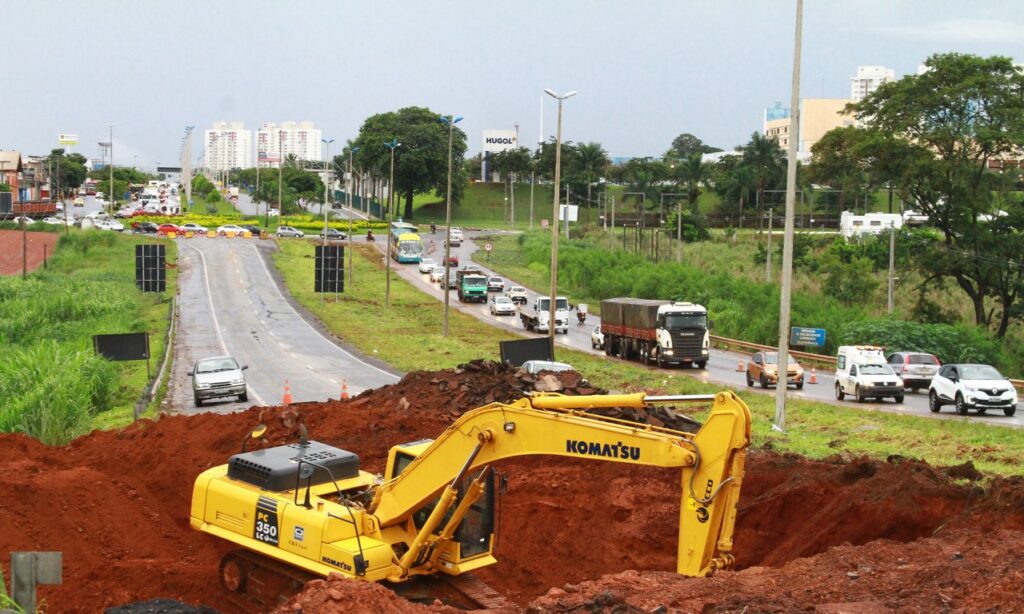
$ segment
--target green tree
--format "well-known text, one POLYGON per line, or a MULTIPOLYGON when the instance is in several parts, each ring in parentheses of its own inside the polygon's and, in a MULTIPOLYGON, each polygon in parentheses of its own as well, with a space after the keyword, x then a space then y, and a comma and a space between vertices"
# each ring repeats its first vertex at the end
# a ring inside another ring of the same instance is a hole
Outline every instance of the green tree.
POLYGON ((752 136, 750 142, 740 148, 742 165, 748 168, 755 186, 757 195, 757 208, 758 228, 762 228, 765 203, 764 194, 765 190, 777 188, 784 184, 786 165, 786 155, 779 146, 776 140, 755 132, 752 136))
POLYGON ((1016 158, 1024 144, 1024 73, 1007 58, 952 53, 933 55, 926 62, 927 71, 886 84, 850 108, 862 125, 841 137, 846 146, 821 151, 832 180, 838 176, 837 165, 856 165, 877 184, 892 183, 927 215, 939 233, 934 241, 922 241, 916 246, 917 264, 930 282, 951 278, 972 302, 976 324, 993 329, 997 337, 1003 338, 1012 319, 1021 317, 1017 303, 1024 288, 1024 266, 1020 266, 1024 245, 1024 212, 1015 191, 1015 174, 989 171, 989 162, 1004 157, 1016 158), (996 308, 988 308, 986 300, 994 301, 996 308))
POLYGON ((703 154, 695 151, 691 153, 682 160, 678 168, 680 174, 683 180, 688 203, 690 210, 696 215, 697 201, 700 195, 700 185, 707 178, 709 170, 707 166, 703 161, 703 154))
POLYGON ((66 194, 76 189, 82 185, 87 176, 87 171, 85 165, 87 161, 85 157, 79 153, 65 154, 64 148, 52 149, 48 159, 49 168, 53 174, 54 188, 59 188, 62 194, 66 194))
POLYGON ((592 193, 592 187, 595 182, 604 175, 607 168, 611 163, 607 153, 599 143, 590 142, 588 143, 580 143, 575 149, 573 175, 578 178, 580 183, 584 183, 587 195, 586 200, 587 206, 593 206, 592 193))
POLYGON ((845 263, 839 254, 827 252, 819 258, 819 272, 823 273, 824 277, 823 289, 827 295, 835 298, 848 305, 861 304, 868 302, 879 285, 879 281, 872 275, 873 267, 872 261, 868 258, 860 256, 855 256, 845 263))
POLYGON ((714 147, 706 144, 699 138, 689 133, 684 133, 677 136, 672 142, 669 150, 664 157, 671 160, 682 160, 694 153, 698 153, 703 154, 721 152, 720 148, 714 147))
MULTIPOLYGON (((415 194, 429 192, 445 193, 447 187, 449 127, 439 119, 439 115, 427 108, 419 107, 406 107, 397 111, 374 115, 365 120, 354 143, 361 148, 354 154, 361 167, 371 169, 376 176, 389 177, 391 151, 383 144, 396 138, 402 145, 395 150, 395 194, 405 195, 404 219, 413 219, 413 198, 415 194)), ((460 200, 466 179, 463 162, 467 147, 465 133, 456 126, 452 132, 452 190, 453 204, 460 200)))

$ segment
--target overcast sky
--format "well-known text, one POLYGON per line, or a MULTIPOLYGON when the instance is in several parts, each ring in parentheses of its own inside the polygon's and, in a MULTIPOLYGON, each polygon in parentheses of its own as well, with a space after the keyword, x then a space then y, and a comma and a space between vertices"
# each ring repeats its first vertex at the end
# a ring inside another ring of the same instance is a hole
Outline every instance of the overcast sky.
MULTIPOLYGON (((376 1, 86 1, 3 0, 5 61, 0 68, 0 148, 41 155, 57 145, 58 133, 78 133, 82 142, 75 150, 98 158, 97 141, 107 141, 107 123, 114 123, 116 164, 177 165, 184 126, 206 129, 216 120, 241 121, 254 130, 264 122, 311 120, 338 144, 355 137, 363 120, 371 114, 414 105, 463 116, 472 154, 480 150, 481 130, 520 127, 520 144, 531 145, 539 138, 543 88, 579 93, 564 104, 564 139, 600 142, 612 156, 659 156, 678 133, 689 132, 722 149, 741 145, 761 126, 763 108, 780 99, 788 105, 792 65, 795 0, 720 0, 376 1)), ((1024 3, 1018 1, 886 0, 809 0, 805 2, 802 96, 846 98, 857 65, 883 65, 910 74, 931 53, 951 51, 1006 55, 1024 62, 1024 3)), ((543 135, 554 135, 555 103, 545 100, 543 135)), ((197 159, 201 154, 201 138, 193 142, 197 159)))

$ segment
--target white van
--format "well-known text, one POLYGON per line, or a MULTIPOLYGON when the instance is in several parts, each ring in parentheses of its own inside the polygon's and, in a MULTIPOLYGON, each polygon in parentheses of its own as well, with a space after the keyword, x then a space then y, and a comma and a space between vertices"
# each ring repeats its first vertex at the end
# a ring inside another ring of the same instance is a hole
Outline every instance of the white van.
POLYGON ((449 234, 449 241, 452 246, 460 246, 463 239, 463 234, 460 228, 452 227, 449 234))
POLYGON ((837 353, 837 367, 835 377, 835 395, 838 400, 843 400, 847 394, 854 396, 859 403, 869 398, 873 398, 879 401, 887 397, 893 398, 896 403, 902 403, 904 399, 904 384, 902 380, 888 364, 881 346, 839 346, 837 353))

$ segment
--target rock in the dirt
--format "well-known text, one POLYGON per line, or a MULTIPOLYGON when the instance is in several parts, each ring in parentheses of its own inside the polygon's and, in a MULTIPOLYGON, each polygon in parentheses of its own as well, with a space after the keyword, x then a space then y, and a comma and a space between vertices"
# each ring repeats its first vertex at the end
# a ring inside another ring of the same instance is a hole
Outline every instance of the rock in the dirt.
POLYGON ((559 378, 553 374, 545 373, 534 383, 535 390, 542 392, 558 392, 563 391, 565 387, 559 378))

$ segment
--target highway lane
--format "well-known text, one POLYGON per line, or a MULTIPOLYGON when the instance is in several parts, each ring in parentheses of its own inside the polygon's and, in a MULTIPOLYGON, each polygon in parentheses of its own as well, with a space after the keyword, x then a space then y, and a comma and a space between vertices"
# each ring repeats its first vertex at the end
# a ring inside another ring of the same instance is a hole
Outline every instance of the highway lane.
MULTIPOLYGON (((858 403, 854 401, 838 401, 835 397, 835 379, 832 371, 817 370, 816 374, 817 384, 806 383, 802 391, 791 387, 788 393, 789 398, 818 401, 851 408, 872 409, 903 415, 926 416, 941 419, 964 420, 947 405, 938 415, 928 411, 926 390, 916 393, 907 390, 902 405, 889 400, 858 403)), ((668 368, 659 370, 667 374, 683 374, 710 383, 723 384, 739 390, 762 394, 775 395, 775 388, 746 387, 744 369, 737 370, 741 362, 745 364, 750 354, 712 349, 710 360, 705 370, 689 368, 668 368)), ((577 326, 575 313, 571 313, 568 334, 556 334, 556 344, 603 357, 604 352, 591 347, 591 331, 601 323, 597 316, 589 313, 585 325, 577 326)), ((527 338, 538 337, 537 333, 526 331, 518 317, 510 316, 492 317, 486 304, 464 304, 459 302, 454 289, 451 293, 450 305, 489 324, 515 332, 527 338)), ((459 256, 460 265, 473 262, 489 273, 500 275, 487 267, 486 253, 474 238, 484 235, 500 234, 501 231, 465 232, 466 239, 461 246, 452 248, 452 253, 459 256)), ((443 301, 443 294, 438 284, 430 283, 428 275, 419 273, 415 265, 402 265, 392 262, 393 268, 405 279, 425 292, 443 301)), ((433 236, 427 231, 421 234, 425 255, 441 262, 444 256, 443 230, 439 229, 433 236)), ((966 420, 1004 426, 1024 427, 1024 415, 1019 411, 1015 417, 1007 417, 1000 413, 981 416, 972 413, 966 420)), ((506 285, 524 285, 504 277, 506 285)), ((377 241, 377 247, 385 251, 386 241, 377 241)), ((530 301, 538 293, 528 288, 530 301)), ((607 360, 617 361, 622 359, 606 357, 607 360)), ((641 363, 628 361, 636 366, 641 363)))
POLYGON ((399 377, 384 365, 376 364, 343 347, 312 318, 308 321, 285 295, 264 258, 274 244, 250 239, 178 239, 179 255, 178 331, 175 341, 175 358, 169 382, 168 411, 184 413, 211 411, 222 413, 244 409, 255 404, 279 404, 282 400, 285 381, 289 383, 294 401, 319 401, 339 397, 343 377, 351 394, 397 381, 399 377), (229 353, 249 367, 246 373, 250 402, 241 404, 232 398, 196 408, 193 402, 188 370, 197 359, 229 353))

